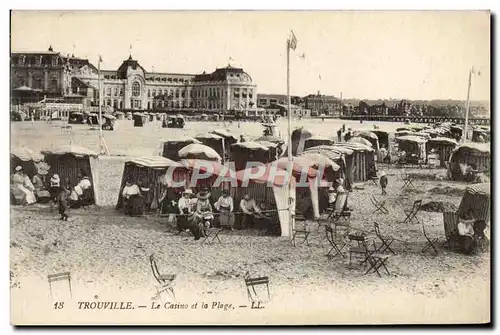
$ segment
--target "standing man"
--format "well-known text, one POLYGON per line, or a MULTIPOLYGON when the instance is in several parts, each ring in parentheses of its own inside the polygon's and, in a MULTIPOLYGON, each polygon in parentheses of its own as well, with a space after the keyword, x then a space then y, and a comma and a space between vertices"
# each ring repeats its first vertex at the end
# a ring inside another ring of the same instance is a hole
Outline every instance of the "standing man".
POLYGON ((388 184, 388 179, 386 175, 385 171, 382 171, 380 175, 380 180, 379 182, 382 189, 382 195, 387 195, 386 188, 388 184))

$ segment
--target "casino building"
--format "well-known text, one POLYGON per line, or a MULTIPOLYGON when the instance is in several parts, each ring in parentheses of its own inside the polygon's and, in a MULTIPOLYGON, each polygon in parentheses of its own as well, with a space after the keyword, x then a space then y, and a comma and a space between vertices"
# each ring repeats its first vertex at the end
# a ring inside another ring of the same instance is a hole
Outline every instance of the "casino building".
POLYGON ((50 47, 46 52, 33 52, 11 53, 11 93, 13 105, 44 98, 58 98, 66 102, 76 102, 88 106, 97 106, 101 92, 102 106, 110 106, 118 110, 155 110, 160 111, 185 110, 209 112, 234 111, 244 111, 256 109, 257 87, 252 81, 252 77, 242 69, 230 66, 219 68, 210 73, 190 74, 147 72, 131 55, 115 70, 100 70, 101 89, 99 93, 98 68, 87 60, 56 52, 50 47))

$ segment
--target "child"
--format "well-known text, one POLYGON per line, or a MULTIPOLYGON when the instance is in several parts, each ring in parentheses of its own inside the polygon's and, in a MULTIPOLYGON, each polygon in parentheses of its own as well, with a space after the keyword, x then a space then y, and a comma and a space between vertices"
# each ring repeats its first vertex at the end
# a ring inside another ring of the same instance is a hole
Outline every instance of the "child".
POLYGON ((66 185, 60 187, 60 189, 59 193, 57 197, 57 201, 59 208, 59 214, 61 214, 61 216, 60 220, 62 220, 67 221, 68 217, 69 216, 65 213, 69 206, 69 201, 70 191, 68 190, 66 185))
POLYGON ((386 175, 385 171, 382 171, 380 175, 380 180, 379 182, 382 189, 382 195, 383 195, 387 194, 386 189, 386 188, 388 184, 388 179, 386 175))

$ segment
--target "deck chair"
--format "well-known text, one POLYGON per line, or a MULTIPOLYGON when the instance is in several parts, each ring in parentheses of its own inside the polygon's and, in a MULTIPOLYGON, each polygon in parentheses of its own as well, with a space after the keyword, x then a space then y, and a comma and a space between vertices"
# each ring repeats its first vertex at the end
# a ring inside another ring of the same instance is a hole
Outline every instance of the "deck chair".
POLYGON ((386 200, 382 200, 382 201, 377 200, 375 196, 373 194, 370 199, 375 208, 375 209, 372 214, 374 214, 380 211, 381 213, 385 214, 389 214, 389 212, 385 206, 386 202, 386 200))
POLYGON ((305 223, 306 219, 304 215, 300 212, 296 212, 294 219, 295 222, 299 221, 300 222, 304 222, 304 229, 293 229, 292 232, 293 232, 292 239, 290 242, 295 248, 296 244, 296 240, 300 237, 304 238, 301 244, 306 244, 309 246, 308 238, 310 234, 310 232, 307 228, 305 223))
POLYGON ((344 253, 342 251, 346 245, 346 243, 335 239, 333 230, 329 225, 325 225, 325 232, 326 238, 330 244, 331 248, 329 252, 328 252, 326 256, 330 259, 332 259, 339 255, 343 258, 345 257, 344 253), (332 255, 332 254, 335 250, 335 254, 332 255))
POLYGON ((411 188, 415 189, 416 188, 413 182, 414 180, 414 179, 410 174, 402 172, 401 177, 403 181, 403 186, 401 187, 402 189, 407 188, 411 188))
POLYGON ((368 268, 365 275, 372 271, 377 273, 380 278, 381 276, 379 270, 382 266, 389 276, 390 273, 387 267, 386 263, 390 256, 390 255, 380 253, 376 249, 375 243, 373 246, 373 248, 371 251, 366 240, 362 240, 362 244, 365 250, 365 260, 368 264, 368 268))
POLYGON ((156 261, 154 254, 151 254, 149 258, 151 268, 153 275, 159 284, 159 286, 156 286, 157 292, 156 296, 153 297, 154 300, 157 300, 163 292, 170 292, 175 300, 175 295, 174 290, 172 285, 176 277, 176 274, 161 274, 158 269, 156 261))
POLYGON ((220 228, 209 228, 205 230, 205 237, 201 244, 203 244, 206 242, 207 244, 211 244, 216 240, 218 240, 220 244, 222 242, 219 237, 219 233, 224 229, 220 228))
POLYGON ((269 278, 267 277, 268 276, 251 278, 249 272, 247 271, 244 277, 248 298, 250 302, 259 301, 257 292, 255 288, 257 286, 261 286, 265 285, 267 290, 267 300, 270 300, 269 282, 269 278))
POLYGON ((429 237, 427 234, 424 223, 422 223, 423 234, 427 241, 427 243, 424 247, 421 252, 424 253, 431 248, 433 249, 437 256, 439 254, 437 249, 435 245, 439 239, 440 238, 433 237, 429 237))
POLYGON ((422 200, 418 200, 414 201, 413 205, 410 211, 404 210, 404 212, 406 215, 406 219, 402 222, 406 224, 413 222, 414 220, 416 223, 420 223, 416 215, 419 213, 422 203, 422 200))
POLYGON ((349 268, 352 264, 352 256, 355 255, 363 256, 363 259, 360 264, 364 264, 367 260, 366 254, 368 253, 367 244, 374 243, 373 239, 369 238, 364 235, 353 234, 349 234, 348 237, 350 245, 349 252, 349 268))
POLYGON ((446 240, 443 244, 448 246, 446 247, 453 248, 458 245, 458 237, 459 235, 458 230, 459 216, 457 212, 447 211, 449 212, 443 212, 443 218, 446 240))
POLYGON ((327 215, 327 220, 330 220, 334 227, 334 235, 336 236, 337 231, 337 227, 343 227, 349 230, 350 223, 351 211, 346 211, 344 210, 348 197, 348 192, 344 193, 339 193, 334 204, 327 209, 328 217, 327 215))
POLYGON ((374 222, 374 228, 376 235, 381 242, 382 244, 377 250, 377 252, 382 253, 386 251, 390 251, 391 253, 395 255, 395 253, 391 248, 390 246, 395 240, 392 236, 382 235, 380 231, 380 227, 378 223, 374 222))
POLYGON ((62 272, 64 273, 59 273, 51 275, 48 275, 49 289, 52 298, 52 283, 58 281, 65 280, 69 281, 68 282, 70 297, 72 297, 71 278, 70 272, 62 272))

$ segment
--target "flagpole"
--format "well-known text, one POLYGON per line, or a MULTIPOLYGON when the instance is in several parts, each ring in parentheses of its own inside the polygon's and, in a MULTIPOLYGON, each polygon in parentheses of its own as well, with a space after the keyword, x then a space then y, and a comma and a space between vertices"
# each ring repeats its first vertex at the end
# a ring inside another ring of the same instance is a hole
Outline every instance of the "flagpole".
POLYGON ((98 67, 98 81, 99 101, 98 109, 99 113, 99 152, 102 153, 102 141, 103 137, 102 128, 102 113, 101 104, 102 106, 101 100, 102 96, 101 91, 101 84, 100 69, 101 57, 99 54, 98 67))
POLYGON ((472 69, 469 70, 468 85, 467 95, 466 106, 465 120, 464 129, 464 133, 462 138, 462 142, 465 143, 467 140, 467 132, 469 115, 470 97, 471 81, 472 73, 472 69))
MULTIPOLYGON (((291 124, 291 108, 290 85, 290 38, 287 41, 287 90, 288 124, 288 171, 291 179, 292 175, 292 168, 293 164, 292 151, 291 124)), ((290 221, 289 228, 289 237, 292 238, 293 232, 293 227, 294 223, 292 211, 292 200, 291 183, 289 183, 288 190, 288 195, 289 223, 290 221)))

